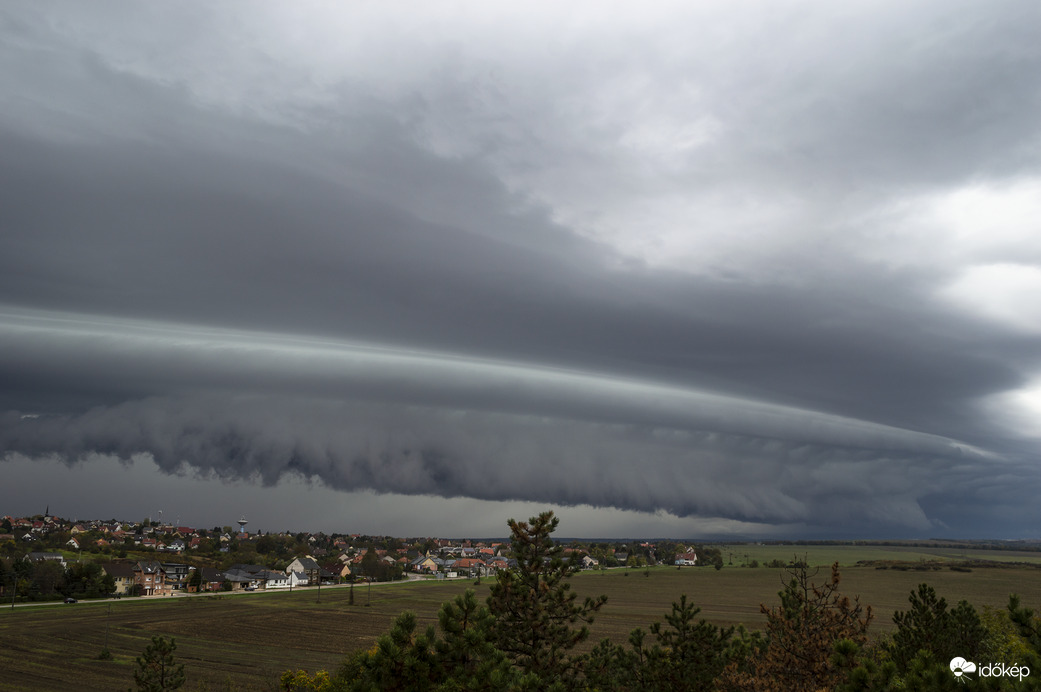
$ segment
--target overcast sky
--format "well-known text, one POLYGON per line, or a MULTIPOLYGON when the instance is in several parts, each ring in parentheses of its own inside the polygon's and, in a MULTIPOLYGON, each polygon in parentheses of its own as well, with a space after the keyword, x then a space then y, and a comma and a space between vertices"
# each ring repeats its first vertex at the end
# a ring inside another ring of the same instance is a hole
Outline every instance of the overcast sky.
POLYGON ((0 11, 0 514, 54 513, 69 517, 163 518, 203 526, 230 524, 244 514, 253 528, 429 535, 503 536, 506 518, 556 508, 564 536, 1041 537, 1041 5, 1033 1, 937 2, 727 2, 605 6, 601 3, 15 3, 0 11))

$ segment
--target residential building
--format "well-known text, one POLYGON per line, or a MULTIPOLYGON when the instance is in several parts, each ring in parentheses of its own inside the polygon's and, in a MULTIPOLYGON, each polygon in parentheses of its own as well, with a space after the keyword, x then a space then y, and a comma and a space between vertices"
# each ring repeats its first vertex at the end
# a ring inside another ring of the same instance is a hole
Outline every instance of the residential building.
POLYGON ((135 582, 134 566, 128 563, 106 563, 101 565, 102 571, 113 578, 115 585, 114 593, 118 595, 125 595, 130 594, 135 582))
POLYGON ((162 562, 166 577, 166 584, 170 591, 180 591, 185 589, 190 575, 191 568, 187 564, 162 562))
POLYGON ((166 574, 162 564, 156 561, 140 561, 133 566, 135 580, 134 585, 142 596, 167 595, 166 574))
POLYGON ((321 568, 314 558, 310 556, 297 558, 287 566, 286 573, 293 572, 305 572, 310 583, 314 584, 318 584, 321 577, 321 568))
POLYGON ((26 555, 25 560, 31 562, 54 561, 59 562, 63 568, 66 564, 63 556, 59 553, 49 552, 31 552, 26 555))

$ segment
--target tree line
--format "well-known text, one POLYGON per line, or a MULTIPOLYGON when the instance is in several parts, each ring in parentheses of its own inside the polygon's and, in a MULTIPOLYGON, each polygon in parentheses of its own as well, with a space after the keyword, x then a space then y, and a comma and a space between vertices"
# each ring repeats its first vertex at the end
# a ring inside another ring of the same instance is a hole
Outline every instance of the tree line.
POLYGON ((9 599, 16 598, 22 601, 43 601, 60 599, 65 597, 96 598, 105 596, 115 591, 114 578, 104 573, 100 564, 91 562, 74 562, 63 566, 60 562, 52 560, 31 561, 27 560, 0 561, 0 597, 9 599))

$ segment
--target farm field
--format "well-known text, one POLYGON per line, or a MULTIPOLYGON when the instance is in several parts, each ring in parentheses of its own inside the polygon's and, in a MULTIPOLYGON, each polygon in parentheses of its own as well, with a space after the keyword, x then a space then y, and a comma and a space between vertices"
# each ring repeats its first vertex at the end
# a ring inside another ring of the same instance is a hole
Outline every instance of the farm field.
POLYGON ((797 556, 811 565, 830 565, 837 561, 843 567, 856 565, 859 561, 953 561, 960 562, 977 560, 998 562, 1041 564, 1041 552, 1031 551, 968 549, 940 545, 932 547, 891 545, 855 545, 737 544, 733 545, 716 545, 722 552, 726 566, 738 566, 756 559, 760 566, 773 560, 790 561, 797 556))
MULTIPOLYGON (((609 600, 592 628, 595 640, 605 637, 621 642, 635 626, 646 628, 654 620, 660 620, 682 593, 702 610, 699 616, 718 624, 744 624, 750 628, 760 628, 765 622, 758 605, 776 606, 786 573, 784 569, 766 568, 749 569, 727 568, 718 571, 710 568, 656 568, 646 577, 643 570, 630 570, 629 578, 620 570, 609 571, 604 575, 584 573, 574 579, 574 588, 581 595, 608 594, 609 600)), ((878 570, 872 567, 841 568, 840 591, 849 596, 861 595, 861 603, 872 605, 875 617, 871 628, 876 634, 893 630, 892 614, 907 607, 909 593, 922 582, 930 583, 952 605, 965 598, 979 609, 983 607, 1004 608, 1011 593, 1018 593, 1028 607, 1041 607, 1041 569, 1022 567, 977 569, 971 572, 878 570)), ((815 581, 824 581, 831 572, 822 566, 815 581)))
MULTIPOLYGON (((186 664, 189 690, 276 690, 279 673, 287 668, 332 669, 351 651, 368 648, 402 610, 415 610, 423 623, 434 623, 439 604, 472 587, 481 599, 488 594, 490 579, 478 586, 468 581, 406 583, 373 586, 369 607, 367 588, 355 588, 356 606, 349 606, 347 588, 323 588, 320 596, 312 589, 284 593, 123 600, 116 602, 0 609, 0 688, 7 690, 125 689, 131 686, 135 660, 155 634, 177 637, 177 660, 186 664), (109 648, 116 658, 111 661, 95 660, 106 642, 106 623, 109 648)), ((591 643, 606 637, 622 642, 631 630, 661 619, 683 592, 702 609, 701 616, 718 623, 762 626, 759 604, 775 605, 784 570, 763 568, 753 569, 663 568, 615 570, 577 575, 572 583, 579 595, 608 594, 609 600, 592 628, 591 643)), ((1019 593, 1028 607, 1041 607, 1041 569, 1023 567, 977 569, 971 572, 877 570, 868 566, 843 569, 842 591, 875 607, 874 632, 889 631, 893 611, 906 607, 908 593, 921 582, 928 582, 952 604, 965 597, 977 607, 1003 607, 1010 592, 1019 593)))

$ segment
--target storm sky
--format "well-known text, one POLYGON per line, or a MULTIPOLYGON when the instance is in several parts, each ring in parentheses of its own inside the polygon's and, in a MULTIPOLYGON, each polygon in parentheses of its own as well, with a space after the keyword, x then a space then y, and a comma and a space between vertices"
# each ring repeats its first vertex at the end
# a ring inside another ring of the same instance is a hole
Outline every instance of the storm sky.
POLYGON ((1041 6, 1032 1, 936 2, 685 2, 606 7, 601 3, 17 3, 0 9, 0 514, 54 513, 69 517, 158 518, 209 527, 248 517, 251 528, 423 535, 503 536, 506 518, 555 508, 564 535, 710 537, 1041 537, 1041 6))

